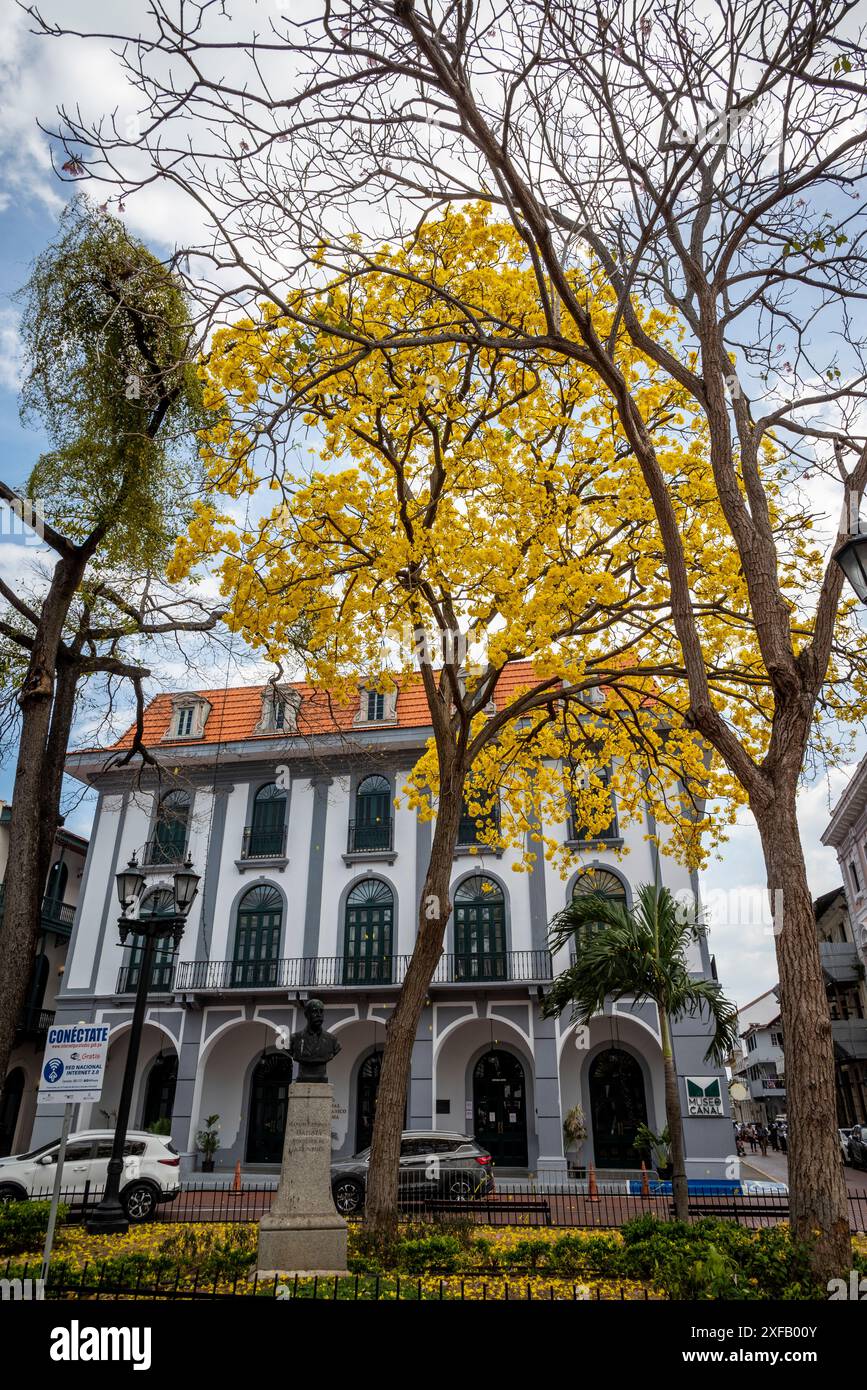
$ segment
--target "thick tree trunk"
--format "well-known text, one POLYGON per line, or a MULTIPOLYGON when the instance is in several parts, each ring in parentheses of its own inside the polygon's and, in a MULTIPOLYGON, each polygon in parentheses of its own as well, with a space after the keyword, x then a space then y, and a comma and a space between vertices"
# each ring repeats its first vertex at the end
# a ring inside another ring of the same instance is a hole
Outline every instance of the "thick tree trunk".
POLYGON ((796 815, 794 787, 788 794, 779 793, 772 811, 755 810, 763 847, 774 914, 786 1074, 790 1219, 793 1236, 810 1244, 813 1269, 821 1282, 843 1275, 852 1266, 847 1196, 840 1158, 835 1096, 834 1061, 829 1008, 820 961, 813 905, 809 889, 796 815))
POLYGON ((460 814, 463 774, 450 778, 448 786, 441 784, 437 818, 429 863, 419 908, 418 935, 397 1004, 388 1022, 376 1105, 365 1207, 365 1228, 378 1236, 388 1236, 397 1224, 400 1143, 404 1120, 412 1050, 433 975, 441 956, 445 931, 451 910, 449 891, 460 814))
POLYGON ((663 1056, 666 1118, 670 1139, 670 1147, 672 1166, 672 1187, 676 1218, 682 1221, 688 1221, 688 1186, 686 1172, 681 1108, 677 1074, 674 1056, 670 1021, 664 1010, 659 1009, 663 1056))
POLYGON ((43 604, 27 673, 19 698, 22 720, 11 813, 3 917, 0 937, 0 1077, 5 1078, 14 1041, 17 1019, 25 1002, 40 920, 42 899, 59 812, 60 788, 74 701, 74 670, 63 670, 56 679, 58 653, 69 608, 87 561, 76 559, 59 561, 43 604))

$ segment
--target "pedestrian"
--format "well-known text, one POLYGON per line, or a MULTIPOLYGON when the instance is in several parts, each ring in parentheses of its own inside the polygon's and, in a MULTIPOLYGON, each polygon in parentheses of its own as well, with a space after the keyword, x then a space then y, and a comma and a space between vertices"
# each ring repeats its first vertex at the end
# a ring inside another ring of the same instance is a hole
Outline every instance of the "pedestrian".
POLYGON ((780 1128, 779 1139, 781 1150, 785 1155, 787 1152, 787 1127, 781 1125, 780 1128))
POLYGON ((779 1152, 779 1138, 778 1127, 775 1121, 772 1121, 769 1127, 769 1135, 771 1146, 774 1152, 779 1152))
POLYGON ((755 1126, 751 1125, 748 1128, 748 1141, 750 1145, 751 1153, 756 1154, 757 1142, 755 1126))
POLYGON ((766 1126, 760 1122, 756 1127, 756 1135, 761 1152, 762 1157, 767 1157, 768 1137, 768 1132, 766 1126))

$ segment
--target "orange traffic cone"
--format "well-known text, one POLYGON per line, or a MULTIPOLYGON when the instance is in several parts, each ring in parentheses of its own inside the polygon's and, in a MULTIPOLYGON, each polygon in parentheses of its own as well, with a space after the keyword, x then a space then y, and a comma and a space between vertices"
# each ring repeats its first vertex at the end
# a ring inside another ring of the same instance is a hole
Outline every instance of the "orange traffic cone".
POLYGON ((594 1165, 590 1163, 588 1173, 588 1196, 590 1200, 598 1201, 599 1199, 596 1175, 594 1165))
POLYGON ((233 1186, 233 1190, 237 1192, 241 1190, 241 1167, 240 1160, 237 1160, 235 1165, 233 1186))
POLYGON ((650 1196, 649 1176, 647 1171, 645 1162, 641 1161, 641 1196, 650 1196))

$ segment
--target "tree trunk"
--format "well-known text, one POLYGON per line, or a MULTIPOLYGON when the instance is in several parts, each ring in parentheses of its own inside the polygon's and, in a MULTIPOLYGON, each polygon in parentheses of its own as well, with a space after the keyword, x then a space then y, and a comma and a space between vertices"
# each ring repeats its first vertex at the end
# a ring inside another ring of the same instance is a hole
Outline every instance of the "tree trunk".
POLYGON ((27 672, 19 697, 22 721, 11 812, 0 955, 0 1077, 6 1078, 18 1018, 24 1004, 38 935, 43 894, 59 812, 59 796, 67 744, 60 736, 64 729, 68 740, 74 697, 74 673, 71 668, 56 681, 58 653, 69 608, 87 562, 77 557, 58 561, 43 605, 27 672), (49 765, 48 752, 52 751, 53 765, 49 765))
POLYGON ((847 1193, 841 1165, 836 1110, 833 1049, 829 1008, 821 966, 815 920, 797 822, 794 789, 778 794, 772 810, 754 810, 764 850, 774 921, 786 1070, 790 1220, 793 1236, 810 1244, 812 1268, 820 1282, 844 1275, 852 1265, 847 1193))
POLYGON ((365 1228, 378 1236, 388 1236, 397 1225, 400 1143, 403 1128, 412 1050, 433 975, 441 956, 445 931, 451 910, 449 891, 460 814, 463 774, 450 780, 450 785, 441 782, 439 805, 432 847, 419 909, 417 939, 395 1009, 388 1022, 375 1113, 365 1207, 365 1228))
POLYGON ((674 1056, 670 1020, 664 1009, 659 1008, 663 1057, 666 1117, 669 1134, 672 1165, 672 1187, 676 1218, 682 1221, 688 1221, 688 1186, 685 1163, 681 1106, 677 1073, 674 1056))

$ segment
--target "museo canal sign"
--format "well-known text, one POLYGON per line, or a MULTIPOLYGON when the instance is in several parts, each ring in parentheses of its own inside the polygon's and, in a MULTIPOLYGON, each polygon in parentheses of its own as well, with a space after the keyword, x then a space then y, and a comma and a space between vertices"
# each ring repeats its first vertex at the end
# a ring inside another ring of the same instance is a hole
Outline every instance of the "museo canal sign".
POLYGON ((687 1101, 687 1112, 690 1117, 720 1117, 724 1115, 721 1082, 720 1077, 686 1077, 687 1101))

